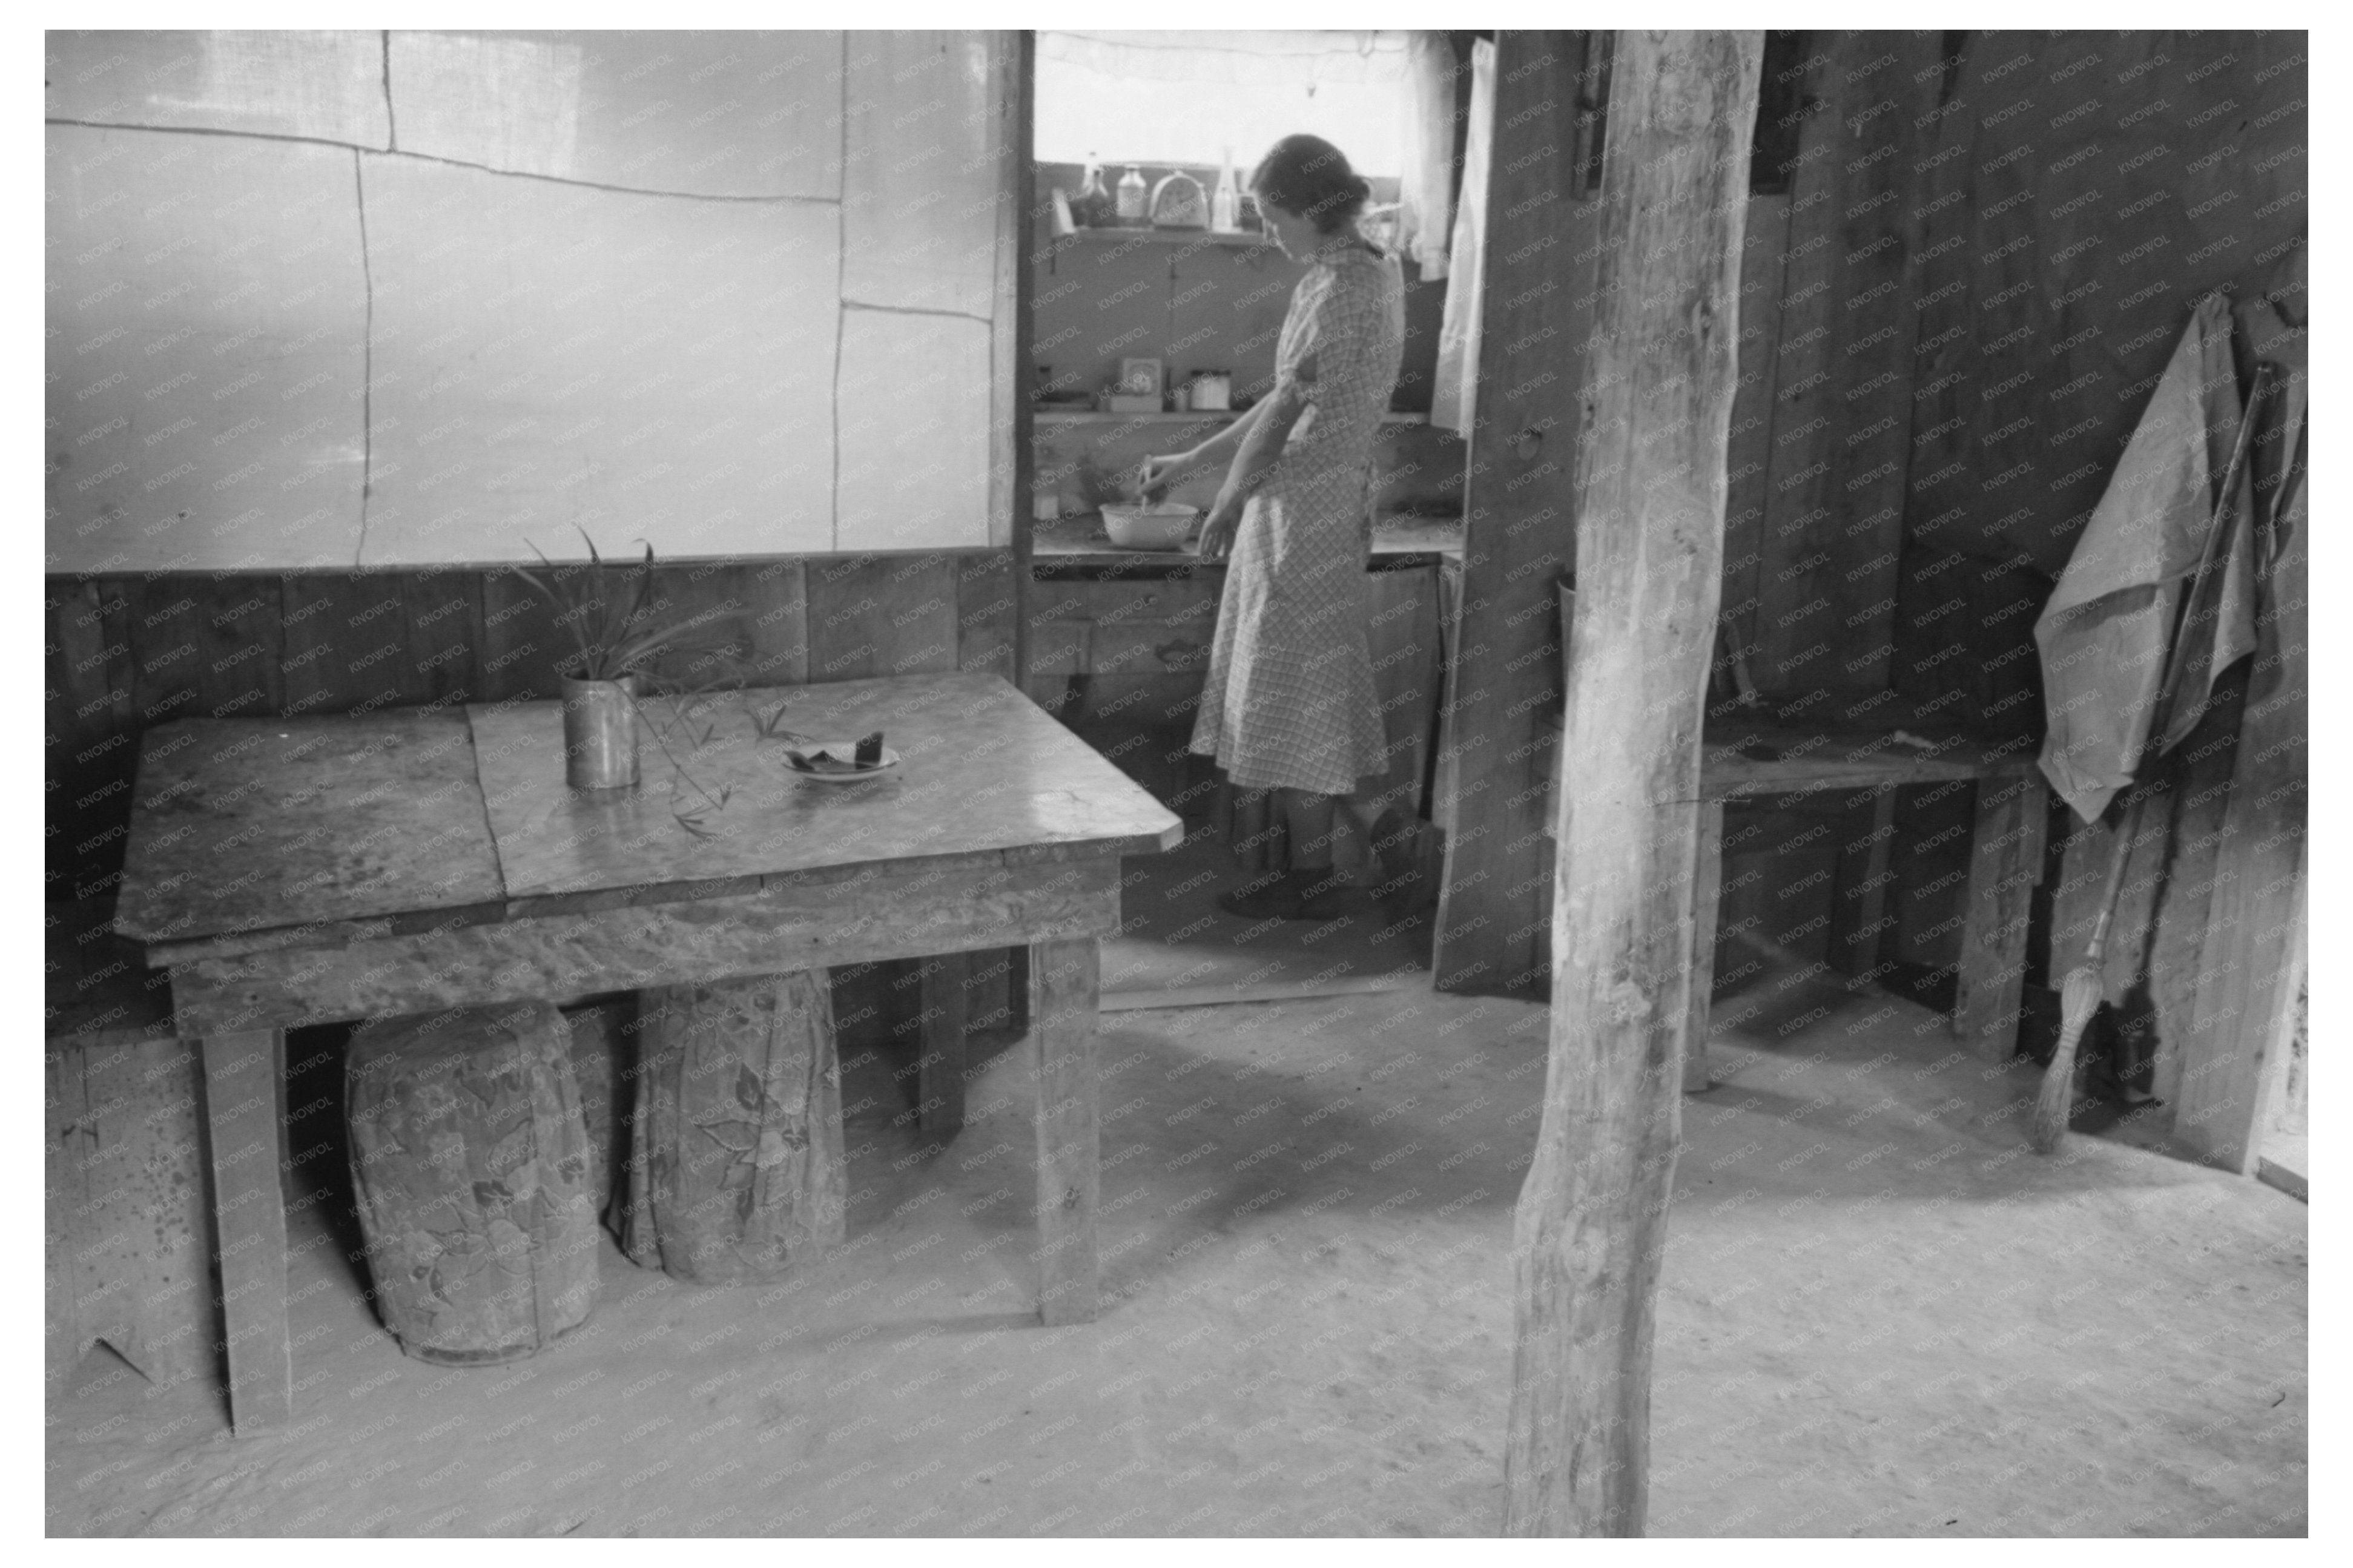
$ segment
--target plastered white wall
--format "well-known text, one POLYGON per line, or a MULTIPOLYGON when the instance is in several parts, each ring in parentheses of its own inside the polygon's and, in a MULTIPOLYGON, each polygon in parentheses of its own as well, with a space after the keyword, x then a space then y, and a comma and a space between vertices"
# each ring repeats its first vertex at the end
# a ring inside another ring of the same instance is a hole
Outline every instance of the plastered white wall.
POLYGON ((1012 80, 1009 41, 997 34, 51 33, 47 36, 47 569, 56 571, 472 563, 581 553, 579 528, 615 549, 642 537, 667 556, 968 547, 1009 542, 1009 504, 990 471, 1011 459, 1008 432, 990 426, 991 341, 1013 330, 1002 238, 1012 80))

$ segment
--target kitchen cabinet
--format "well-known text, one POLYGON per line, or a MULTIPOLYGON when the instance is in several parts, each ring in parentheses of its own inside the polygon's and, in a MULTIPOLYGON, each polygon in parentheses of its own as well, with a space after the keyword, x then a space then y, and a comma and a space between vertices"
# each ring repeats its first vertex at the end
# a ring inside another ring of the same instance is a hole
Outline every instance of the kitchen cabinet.
MULTIPOLYGON (((1038 536, 1027 603, 1025 692, 1173 808, 1198 821, 1208 810, 1216 783, 1212 767, 1187 749, 1225 580, 1225 565, 1178 553, 1124 551, 1076 537, 1084 524, 1071 519, 1070 527, 1038 536)), ((1443 681, 1451 571, 1459 556, 1459 529, 1443 523, 1404 519, 1377 530, 1367 574, 1366 623, 1390 751, 1382 788, 1403 788, 1420 814, 1427 816, 1443 681)))

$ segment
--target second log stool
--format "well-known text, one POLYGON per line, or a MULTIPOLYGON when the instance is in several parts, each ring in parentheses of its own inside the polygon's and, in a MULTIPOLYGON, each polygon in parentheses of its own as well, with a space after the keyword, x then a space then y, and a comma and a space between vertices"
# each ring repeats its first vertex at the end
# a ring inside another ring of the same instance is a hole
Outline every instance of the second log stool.
POLYGON ((631 1259, 691 1283, 722 1284, 769 1280, 842 1241, 847 1190, 835 1034, 828 974, 821 969, 644 991, 638 1000, 639 1058, 632 1118, 632 1148, 618 1237, 631 1259))
POLYGON ((379 1310, 406 1354, 443 1364, 493 1364, 532 1355, 587 1318, 597 1293, 597 1234, 586 1125, 568 1053, 569 1027, 552 1005, 525 1003, 372 1021, 353 1032, 346 1067, 346 1094, 354 1187, 379 1310))

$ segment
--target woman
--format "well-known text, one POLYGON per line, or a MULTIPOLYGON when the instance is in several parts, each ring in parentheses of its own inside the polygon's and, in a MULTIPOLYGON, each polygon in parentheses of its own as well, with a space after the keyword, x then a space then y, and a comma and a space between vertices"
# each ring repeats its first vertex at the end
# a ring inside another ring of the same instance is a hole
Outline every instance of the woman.
POLYGON ((1141 482, 1147 496, 1231 456, 1222 488, 1204 523, 1198 550, 1204 559, 1231 558, 1190 750, 1214 756, 1228 777, 1219 809, 1237 856, 1259 875, 1219 900, 1230 913, 1333 919, 1380 881, 1380 800, 1358 786, 1388 769, 1388 749, 1366 636, 1364 603, 1373 446, 1398 376, 1404 334, 1400 266, 1356 231, 1370 188, 1330 142, 1301 133, 1276 143, 1249 181, 1278 247, 1310 268, 1295 289, 1279 340, 1273 389, 1218 436, 1188 452, 1147 459, 1141 482))

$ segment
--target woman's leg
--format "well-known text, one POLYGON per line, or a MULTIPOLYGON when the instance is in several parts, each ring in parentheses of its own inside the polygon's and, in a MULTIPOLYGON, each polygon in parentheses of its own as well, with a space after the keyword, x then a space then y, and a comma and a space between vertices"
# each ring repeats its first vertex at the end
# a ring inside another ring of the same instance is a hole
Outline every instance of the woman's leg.
POLYGON ((1349 795, 1334 796, 1332 869, 1324 883, 1324 889, 1375 887, 1390 879, 1395 849, 1383 841, 1383 825, 1394 816, 1387 796, 1365 788, 1349 795))

